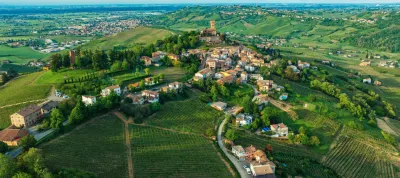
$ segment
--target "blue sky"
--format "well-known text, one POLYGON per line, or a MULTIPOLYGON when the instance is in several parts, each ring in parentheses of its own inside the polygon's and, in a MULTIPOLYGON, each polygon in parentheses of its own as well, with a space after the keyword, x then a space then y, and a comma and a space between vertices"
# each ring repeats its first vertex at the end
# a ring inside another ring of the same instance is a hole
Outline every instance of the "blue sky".
POLYGON ((47 4, 152 4, 181 3, 277 3, 275 2, 284 3, 387 3, 400 2, 400 0, 0 0, 0 4, 27 4, 31 5, 38 4, 36 5, 47 4))

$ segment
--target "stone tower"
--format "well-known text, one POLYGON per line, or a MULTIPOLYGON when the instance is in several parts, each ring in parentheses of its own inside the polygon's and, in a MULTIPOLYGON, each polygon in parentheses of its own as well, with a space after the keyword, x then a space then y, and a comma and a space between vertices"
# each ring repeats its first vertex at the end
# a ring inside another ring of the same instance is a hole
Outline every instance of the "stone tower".
POLYGON ((216 30, 215 26, 215 22, 216 21, 212 20, 211 19, 210 24, 211 29, 216 30))

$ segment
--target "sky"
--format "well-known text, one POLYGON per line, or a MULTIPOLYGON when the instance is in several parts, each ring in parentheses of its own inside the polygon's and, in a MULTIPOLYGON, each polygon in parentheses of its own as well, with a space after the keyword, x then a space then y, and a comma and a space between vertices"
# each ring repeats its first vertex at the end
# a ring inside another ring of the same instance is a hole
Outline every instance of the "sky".
POLYGON ((337 3, 396 3, 400 3, 400 0, 0 0, 0 4, 17 5, 37 5, 60 4, 64 4, 62 5, 69 4, 162 4, 185 3, 278 3, 337 3))

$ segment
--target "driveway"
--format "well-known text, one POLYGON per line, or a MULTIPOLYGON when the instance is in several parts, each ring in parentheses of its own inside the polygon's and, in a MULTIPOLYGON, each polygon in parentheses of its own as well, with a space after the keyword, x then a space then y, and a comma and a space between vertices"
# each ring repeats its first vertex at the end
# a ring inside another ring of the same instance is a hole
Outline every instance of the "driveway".
POLYGON ((238 171, 240 175, 241 178, 251 178, 251 175, 248 175, 246 171, 243 167, 245 165, 250 165, 245 161, 240 161, 234 156, 228 153, 228 152, 224 146, 224 145, 222 142, 222 132, 224 129, 225 124, 227 123, 228 119, 224 119, 222 123, 220 125, 218 129, 217 138, 219 147, 234 165, 238 171))

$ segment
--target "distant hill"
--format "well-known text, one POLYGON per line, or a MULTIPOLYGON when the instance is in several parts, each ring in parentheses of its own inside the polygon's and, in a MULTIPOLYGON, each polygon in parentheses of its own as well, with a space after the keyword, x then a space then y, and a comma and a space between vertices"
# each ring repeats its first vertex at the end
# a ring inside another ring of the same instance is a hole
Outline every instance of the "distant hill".
POLYGON ((104 50, 111 49, 115 46, 119 46, 120 45, 128 47, 134 44, 146 44, 155 43, 156 41, 172 35, 175 33, 173 32, 168 30, 148 27, 139 27, 134 29, 116 34, 114 35, 101 38, 94 40, 83 46, 84 49, 97 49, 104 50))

